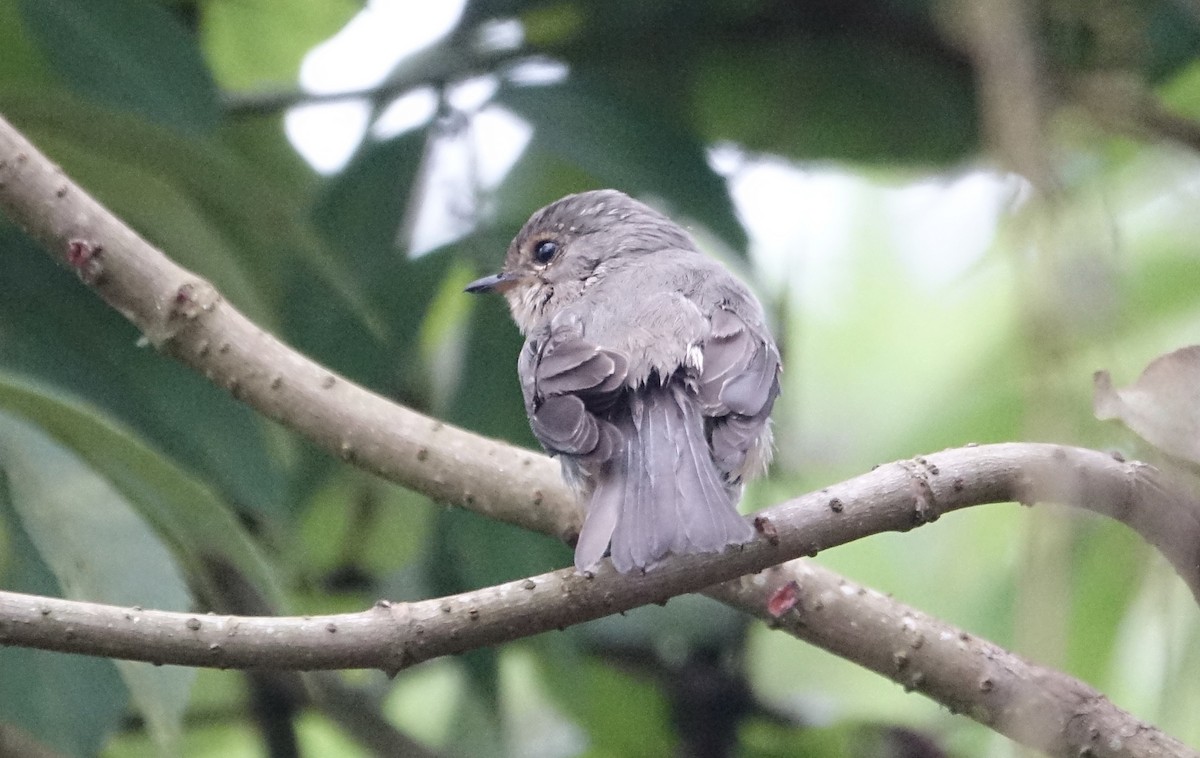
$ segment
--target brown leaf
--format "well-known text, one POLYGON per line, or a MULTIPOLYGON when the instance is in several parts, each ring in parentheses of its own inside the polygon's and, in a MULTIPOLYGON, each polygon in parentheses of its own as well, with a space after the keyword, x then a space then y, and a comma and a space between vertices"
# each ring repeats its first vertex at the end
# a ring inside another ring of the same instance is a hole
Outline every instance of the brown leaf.
POLYGON ((1094 376, 1094 414, 1100 420, 1117 419, 1142 438, 1165 453, 1195 463, 1200 463, 1200 345, 1185 347, 1157 358, 1149 364, 1138 379, 1126 388, 1114 389, 1108 371, 1097 371, 1094 376))

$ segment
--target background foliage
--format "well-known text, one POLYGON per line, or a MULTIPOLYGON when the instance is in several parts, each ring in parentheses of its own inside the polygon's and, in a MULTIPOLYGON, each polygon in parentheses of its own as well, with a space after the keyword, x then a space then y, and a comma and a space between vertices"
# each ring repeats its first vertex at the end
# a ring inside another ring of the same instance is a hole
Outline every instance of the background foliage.
MULTIPOLYGON (((1129 440, 1091 418, 1091 371, 1106 366, 1125 384, 1156 354, 1196 340, 1200 317, 1194 116, 1200 115, 1200 15, 1186 2, 1045 0, 1027 5, 1043 89, 1050 192, 1005 172, 1007 155, 988 155, 966 5, 926 0, 468 1, 451 31, 395 64, 363 97, 373 122, 397 96, 426 93, 437 106, 410 128, 370 131, 343 167, 322 176, 297 155, 283 130, 285 109, 311 98, 295 89, 304 56, 363 10, 352 0, 0 0, 0 111, 148 240, 207 277, 250 317, 318 360, 411 406, 484 433, 531 445, 513 372, 519 339, 499 299, 468 300, 461 284, 498 266, 508 240, 533 209, 568 192, 611 185, 651 200, 690 224, 711 251, 741 267, 774 312, 787 366, 776 471, 747 497, 751 509, 865 470, 877 462, 970 442, 1041 439, 1101 447, 1129 440), (499 150, 488 116, 515 115, 533 130, 510 170, 488 179, 477 168, 499 150), (416 233, 426 212, 442 219, 433 243, 416 233), (464 82, 486 93, 463 106, 464 82)), ((315 613, 454 592, 569 564, 566 547, 435 504, 330 460, 138 342, 135 330, 36 250, 14 226, 0 225, 0 587, 147 607, 246 613, 315 613)), ((685 598, 618 618, 417 668, 390 681, 375 672, 346 674, 397 727, 432 748, 474 755, 647 755, 737 743, 739 755, 997 755, 1009 751, 1004 740, 873 675, 748 622, 703 599, 685 598)), ((1125 707, 1192 744, 1200 744, 1200 648, 1195 606, 1162 561, 1121 527, 1055 511, 994 507, 961 514, 909 534, 878 536, 819 558, 854 578, 1096 685, 1125 707)), ((0 721, 61 755, 361 755, 367 750, 299 690, 235 672, 190 672, 0 648, 0 721)))

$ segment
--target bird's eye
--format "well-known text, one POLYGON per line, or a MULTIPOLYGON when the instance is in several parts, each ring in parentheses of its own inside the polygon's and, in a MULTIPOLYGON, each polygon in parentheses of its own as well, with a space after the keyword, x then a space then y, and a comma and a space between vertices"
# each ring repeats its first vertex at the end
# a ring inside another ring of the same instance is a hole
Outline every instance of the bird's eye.
POLYGON ((558 243, 552 240, 543 240, 536 245, 533 252, 534 259, 539 263, 546 264, 558 253, 559 249, 558 243))

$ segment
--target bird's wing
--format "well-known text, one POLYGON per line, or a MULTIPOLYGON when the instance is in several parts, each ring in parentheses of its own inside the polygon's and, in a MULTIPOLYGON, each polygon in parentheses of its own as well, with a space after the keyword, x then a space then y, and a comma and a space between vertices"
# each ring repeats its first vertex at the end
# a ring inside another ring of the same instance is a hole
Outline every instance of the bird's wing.
POLYGON ((604 349, 569 331, 550 331, 542 337, 528 341, 520 356, 518 368, 532 431, 548 452, 605 460, 611 455, 613 440, 608 423, 597 419, 596 414, 611 406, 626 378, 627 361, 621 353, 604 349))
POLYGON ((710 423, 710 442, 714 459, 728 482, 737 483, 752 469, 764 465, 770 454, 769 416, 775 399, 779 393, 780 358, 776 347, 760 325, 752 325, 735 313, 725 308, 717 308, 711 319, 711 331, 702 348, 703 362, 696 383, 697 392, 710 423))

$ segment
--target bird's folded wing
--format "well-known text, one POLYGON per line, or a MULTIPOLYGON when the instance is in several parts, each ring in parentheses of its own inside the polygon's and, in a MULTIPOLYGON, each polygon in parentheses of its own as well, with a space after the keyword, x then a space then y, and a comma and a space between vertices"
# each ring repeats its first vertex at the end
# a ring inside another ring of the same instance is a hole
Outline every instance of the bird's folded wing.
POLYGON ((729 310, 718 309, 711 319, 711 332, 703 347, 702 369, 696 381, 697 392, 710 422, 710 443, 714 458, 722 472, 732 481, 739 480, 744 473, 748 454, 757 452, 764 443, 770 413, 779 389, 780 358, 774 345, 760 328, 751 328, 741 317, 729 310))
POLYGON ((627 361, 620 353, 603 349, 577 336, 550 334, 542 342, 530 341, 521 353, 519 369, 532 431, 549 452, 592 458, 602 462, 612 455, 615 438, 608 423, 597 418, 595 414, 611 406, 624 382, 627 370, 627 361))
POLYGON ((577 336, 564 341, 552 340, 543 351, 535 371, 537 393, 543 397, 575 393, 586 393, 590 395, 606 394, 620 387, 625 378, 626 362, 623 356, 613 351, 603 349, 577 336))

